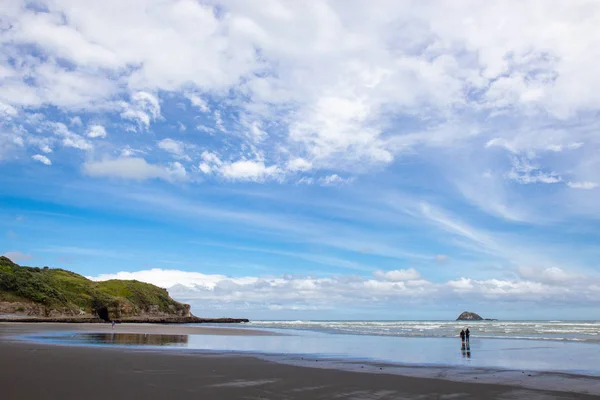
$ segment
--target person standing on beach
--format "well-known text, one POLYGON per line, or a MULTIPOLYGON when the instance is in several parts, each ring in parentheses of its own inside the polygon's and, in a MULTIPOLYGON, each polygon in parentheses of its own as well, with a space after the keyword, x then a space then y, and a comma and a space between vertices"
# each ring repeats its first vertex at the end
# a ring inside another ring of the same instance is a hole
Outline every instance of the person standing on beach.
POLYGON ((465 331, 463 330, 462 329, 460 333, 461 341, 464 345, 465 341, 465 331))
POLYGON ((115 325, 115 321, 113 319, 111 325, 112 323, 112 329, 114 330, 115 325))
POLYGON ((468 327, 465 332, 465 338, 467 343, 469 343, 470 337, 470 332, 468 327))

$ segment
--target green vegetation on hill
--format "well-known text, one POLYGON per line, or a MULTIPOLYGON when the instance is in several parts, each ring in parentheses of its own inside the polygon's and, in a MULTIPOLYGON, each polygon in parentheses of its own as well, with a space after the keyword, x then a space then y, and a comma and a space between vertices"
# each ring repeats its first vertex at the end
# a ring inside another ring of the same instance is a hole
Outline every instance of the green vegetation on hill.
POLYGON ((60 269, 29 267, 19 266, 6 257, 0 256, 0 301, 11 302, 33 303, 45 310, 46 314, 52 310, 64 315, 77 315, 90 314, 97 315, 104 319, 109 319, 150 314, 164 314, 186 316, 189 312, 189 306, 177 302, 170 298, 166 290, 153 285, 136 281, 113 280, 101 282, 95 282, 75 273, 60 269))

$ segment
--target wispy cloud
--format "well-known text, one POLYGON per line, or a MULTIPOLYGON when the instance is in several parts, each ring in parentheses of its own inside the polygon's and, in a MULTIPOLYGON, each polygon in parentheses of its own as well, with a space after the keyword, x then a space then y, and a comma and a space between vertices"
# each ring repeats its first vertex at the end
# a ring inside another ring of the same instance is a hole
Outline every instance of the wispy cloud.
POLYGON ((594 189, 598 187, 598 184, 594 182, 584 181, 586 182, 568 182, 567 185, 572 188, 575 189, 579 189, 590 190, 594 189))
MULTIPOLYGON (((367 2, 320 1, 318 7, 296 2, 268 3, 256 8, 239 1, 194 2, 146 1, 143 9, 130 2, 108 0, 79 7, 62 0, 27 8, 13 2, 3 9, 3 27, 0 31, 0 142, 1 184, 12 189, 0 217, 9 212, 48 213, 40 225, 53 223, 51 213, 68 214, 70 206, 81 215, 124 230, 143 223, 156 234, 134 245, 140 248, 171 247, 191 239, 219 242, 223 253, 232 248, 254 258, 255 266, 262 267, 261 259, 280 257, 305 268, 320 268, 324 274, 348 270, 360 276, 356 289, 377 297, 410 292, 407 282, 425 281, 434 294, 467 293, 489 298, 494 293, 512 293, 525 300, 529 293, 572 295, 571 288, 558 289, 552 278, 591 274, 598 260, 582 231, 596 233, 600 207, 599 136, 600 78, 594 61, 600 57, 597 35, 600 4, 551 0, 544 2, 387 2, 375 8, 367 2), (530 271, 545 277, 535 280, 530 271), (110 20, 110 25, 90 22, 110 20)), ((78 226, 82 237, 52 236, 52 244, 69 243, 61 248, 48 245, 48 238, 22 233, 47 252, 95 258, 116 257, 118 252, 89 249, 84 237, 94 229, 78 226)), ((350 292, 352 278, 344 275, 344 281, 310 280, 260 283, 292 290, 301 284, 325 289, 330 285, 343 287, 340 298, 350 292)), ((270 302, 269 307, 322 308, 331 298, 321 304, 270 302)), ((288 265, 267 266, 284 275, 288 265)), ((199 259, 192 249, 182 249, 190 259, 199 259)), ((74 229, 75 218, 61 223, 74 229)), ((254 286, 234 281, 248 291, 254 286)), ((232 284, 226 277, 216 281, 232 284)))

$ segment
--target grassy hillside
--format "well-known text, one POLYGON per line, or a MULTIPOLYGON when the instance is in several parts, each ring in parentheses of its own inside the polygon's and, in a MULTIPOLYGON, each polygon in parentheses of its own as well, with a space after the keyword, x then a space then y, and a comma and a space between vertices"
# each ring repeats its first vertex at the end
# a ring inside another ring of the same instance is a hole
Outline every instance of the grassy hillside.
POLYGON ((143 315, 148 313, 155 314, 159 313, 186 316, 190 307, 177 302, 170 298, 167 291, 156 286, 136 281, 127 281, 115 280, 100 282, 95 282, 75 273, 60 269, 22 267, 16 264, 6 257, 0 256, 0 301, 9 302, 19 302, 37 305, 48 313, 52 310, 62 314, 72 315, 89 314, 98 315, 103 318, 117 319, 123 317, 143 315))

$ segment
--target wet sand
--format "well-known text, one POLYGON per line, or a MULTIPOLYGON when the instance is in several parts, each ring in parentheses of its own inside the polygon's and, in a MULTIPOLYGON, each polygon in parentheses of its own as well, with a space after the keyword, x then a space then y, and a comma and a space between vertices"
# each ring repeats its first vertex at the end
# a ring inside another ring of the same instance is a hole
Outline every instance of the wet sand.
POLYGON ((210 327, 179 325, 143 324, 116 324, 114 330, 109 322, 105 324, 89 323, 30 323, 8 322, 0 322, 0 337, 20 335, 41 332, 68 332, 75 331, 79 332, 112 333, 150 334, 177 335, 203 335, 262 336, 277 335, 268 331, 245 329, 241 329, 222 327, 210 327))
MULTIPOLYGON (((35 326, 13 323, 0 325, 0 386, 3 399, 133 399, 137 398, 158 399, 184 399, 193 398, 216 399, 478 399, 590 399, 598 397, 572 393, 523 389, 506 385, 454 382, 441 379, 419 378, 377 373, 365 373, 287 365, 244 356, 195 354, 188 352, 169 352, 101 347, 73 347, 9 341, 7 336, 51 330, 69 331, 78 330, 100 332, 98 327, 70 326, 35 326)), ((231 335, 231 340, 236 340, 235 335, 258 334, 247 330, 169 326, 118 326, 117 331, 125 333, 189 334, 224 334, 231 335)), ((112 332, 111 326, 102 326, 103 332, 112 332)))

